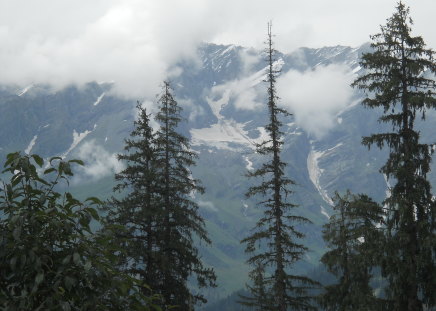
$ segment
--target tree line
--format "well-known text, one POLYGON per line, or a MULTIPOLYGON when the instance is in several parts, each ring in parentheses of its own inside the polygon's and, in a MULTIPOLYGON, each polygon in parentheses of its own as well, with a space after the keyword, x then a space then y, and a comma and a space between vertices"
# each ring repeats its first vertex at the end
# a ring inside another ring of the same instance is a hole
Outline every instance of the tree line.
MULTIPOLYGON (((68 192, 61 193, 58 189, 73 175, 72 165, 84 165, 80 160, 65 161, 57 156, 46 161, 37 155, 8 154, 3 173, 7 176, 0 189, 0 308, 5 310, 192 310, 206 300, 200 288, 216 286, 216 277, 213 269, 202 262, 196 242, 211 243, 194 196, 204 192, 201 182, 193 177, 190 168, 195 165, 197 155, 190 148, 189 139, 179 133, 178 128, 183 119, 169 82, 165 81, 157 101, 158 111, 154 118, 159 126, 156 130, 151 125, 151 116, 138 101, 138 118, 119 158, 127 167, 115 176, 117 184, 114 190, 122 193, 120 200, 114 197, 105 202, 92 197, 82 202, 68 192)), ((256 200, 262 213, 255 226, 243 240, 251 269, 246 293, 238 298, 241 306, 254 310, 380 310, 423 311, 436 309, 436 205, 428 178, 434 145, 423 144, 415 124, 417 119, 425 120, 425 111, 436 108, 436 92, 434 51, 426 47, 423 38, 411 34, 412 21, 407 7, 400 1, 394 13, 381 28, 381 33, 372 36, 372 50, 362 56, 360 64, 367 71, 351 85, 364 93, 363 106, 383 112, 378 121, 391 125, 391 131, 362 138, 362 145, 389 150, 388 160, 380 170, 392 183, 389 195, 380 205, 365 194, 334 193, 334 214, 324 227, 323 236, 328 249, 321 259, 322 264, 337 278, 334 284, 321 284, 307 276, 294 273, 294 265, 303 258, 307 250, 297 225, 311 222, 296 212, 299 207, 292 201, 295 181, 285 174, 287 164, 281 153, 284 140, 283 121, 292 115, 279 106, 276 80, 280 73, 274 66, 276 59, 271 25, 269 23, 265 54, 267 65, 266 73, 268 122, 265 127, 269 138, 256 146, 256 152, 266 160, 257 170, 246 173, 256 183, 247 190, 246 196, 256 200), (380 280, 377 295, 370 283, 375 277, 380 280), (316 296, 313 289, 322 289, 316 296)))

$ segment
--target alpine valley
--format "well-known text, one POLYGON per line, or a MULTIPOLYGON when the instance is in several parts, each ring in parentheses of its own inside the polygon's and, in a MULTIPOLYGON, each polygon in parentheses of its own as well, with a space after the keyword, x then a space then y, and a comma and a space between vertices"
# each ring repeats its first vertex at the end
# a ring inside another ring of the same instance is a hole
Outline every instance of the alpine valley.
MULTIPOLYGON (((202 44, 198 50, 199 62, 184 61, 178 64, 181 73, 171 79, 177 101, 182 107, 186 120, 180 130, 191 138, 192 149, 198 153, 197 165, 191 169, 193 176, 201 180, 206 189, 205 195, 193 194, 205 219, 212 246, 200 245, 203 260, 217 272, 219 288, 209 290, 208 297, 211 302, 221 299, 244 287, 249 269, 245 262, 247 258, 240 240, 246 237, 260 213, 254 202, 244 197, 250 183, 244 174, 261 164, 263 159, 254 152, 254 145, 265 137, 266 111, 266 87, 263 82, 266 66, 262 51, 231 45, 202 44)), ((116 154, 122 152, 123 146, 133 127, 136 99, 119 98, 112 90, 114 82, 91 82, 83 86, 70 86, 61 90, 53 90, 49 85, 5 86, 0 87, 0 159, 4 160, 7 153, 19 150, 30 154, 35 153, 47 158, 55 156, 85 160, 86 166, 74 168, 75 175, 71 182, 72 191, 81 198, 96 196, 102 199, 121 194, 113 193, 114 175, 123 165, 116 160, 116 154)), ((331 198, 335 191, 344 192, 348 189, 355 193, 365 193, 380 203, 388 194, 389 183, 379 171, 386 158, 386 151, 369 150, 361 145, 361 137, 382 131, 384 125, 377 121, 379 112, 365 109, 359 104, 363 96, 357 89, 352 94, 346 106, 332 114, 329 127, 320 134, 306 131, 295 115, 285 120, 283 158, 288 164, 286 172, 297 184, 290 200, 300 205, 295 212, 311 220, 312 224, 299 228, 305 235, 305 243, 310 249, 304 261, 294 268, 302 274, 316 268, 325 249, 322 237, 322 225, 329 219, 331 198)), ((278 53, 275 65, 284 75, 291 70, 302 73, 333 65, 343 66, 354 77, 362 73, 359 63, 359 56, 370 48, 365 44, 357 48, 339 46, 316 49, 302 48, 288 54, 278 53)), ((425 122, 418 124, 425 142, 436 141, 436 113, 428 111, 425 122)), ((433 172, 429 179, 436 185, 436 176, 433 172)), ((149 112, 153 113, 152 103, 146 102, 149 112)), ((320 92, 314 88, 310 92, 320 92)))

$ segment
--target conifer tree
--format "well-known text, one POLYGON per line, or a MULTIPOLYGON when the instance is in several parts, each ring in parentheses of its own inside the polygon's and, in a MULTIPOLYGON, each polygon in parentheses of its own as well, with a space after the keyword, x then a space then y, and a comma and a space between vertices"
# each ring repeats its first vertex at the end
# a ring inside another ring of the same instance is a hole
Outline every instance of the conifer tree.
MULTIPOLYGON (((160 211, 157 204, 159 197, 157 190, 157 175, 153 160, 155 155, 154 138, 153 130, 150 125, 150 117, 138 101, 137 105, 138 119, 134 121, 134 129, 131 133, 129 138, 125 140, 125 154, 119 154, 118 159, 126 162, 126 168, 114 176, 119 183, 113 190, 118 191, 125 191, 129 193, 121 200, 113 198, 108 213, 108 218, 111 223, 120 225, 125 229, 117 233, 118 237, 125 250, 124 256, 120 263, 129 274, 138 276, 144 285, 153 289, 161 288, 162 277, 158 262, 159 250, 157 243, 159 236, 159 230, 163 231, 159 222, 160 211)), ((148 289, 144 287, 145 292, 148 289)))
POLYGON ((380 122, 392 124, 392 131, 373 135, 363 138, 363 144, 369 147, 375 144, 378 148, 389 147, 389 158, 380 171, 394 182, 390 197, 384 201, 388 209, 387 222, 388 233, 387 237, 386 260, 383 266, 383 272, 388 278, 388 297, 392 300, 395 310, 425 310, 436 306, 435 229, 435 206, 427 176, 430 169, 432 146, 420 142, 420 133, 415 127, 416 117, 424 119, 426 110, 436 108, 435 94, 436 84, 429 74, 435 74, 434 51, 426 48, 422 38, 412 36, 411 31, 412 20, 409 16, 409 9, 400 1, 394 13, 381 28, 381 33, 372 36, 372 47, 373 51, 362 56, 361 65, 367 70, 366 74, 356 80, 352 85, 374 94, 364 99, 363 106, 370 108, 383 108, 383 115, 379 118, 380 122))
POLYGON ((320 297, 320 302, 325 311, 339 311, 354 310, 358 311, 375 310, 381 310, 382 301, 374 296, 370 283, 373 268, 379 265, 379 255, 383 246, 383 232, 379 228, 383 221, 384 213, 382 207, 365 195, 353 195, 349 192, 341 197, 337 192, 333 198, 335 213, 324 227, 323 236, 330 250, 322 256, 321 261, 327 268, 327 270, 338 278, 338 283, 326 286, 325 291, 320 297))
POLYGON ((265 283, 265 269, 261 262, 256 262, 257 266, 249 273, 249 277, 252 282, 252 286, 247 284, 247 289, 251 295, 239 295, 240 299, 238 302, 243 305, 247 306, 251 308, 250 310, 257 311, 271 310, 272 306, 274 305, 274 301, 269 299, 273 298, 273 296, 267 292, 268 289, 265 283))
POLYGON ((180 114, 181 110, 171 93, 171 88, 168 82, 164 82, 163 92, 158 100, 159 110, 155 119, 161 126, 156 132, 151 128, 149 116, 139 103, 137 107, 139 114, 130 138, 125 141, 125 154, 119 155, 119 159, 126 161, 127 167, 115 177, 120 182, 115 189, 128 191, 128 195, 121 200, 113 199, 113 209, 108 213, 112 223, 121 225, 126 229, 120 232, 120 241, 125 245, 126 254, 122 262, 127 272, 137 276, 157 294, 161 295, 165 306, 172 306, 180 310, 192 310, 197 302, 207 302, 203 295, 193 292, 188 285, 188 278, 197 277, 198 287, 215 286, 215 275, 213 270, 204 267, 197 249, 194 244, 193 237, 210 244, 204 225, 204 221, 198 212, 198 206, 191 197, 197 193, 201 193, 205 190, 199 185, 199 181, 192 178, 189 167, 195 164, 196 154, 189 149, 189 140, 177 132, 178 126, 182 119, 180 114))
POLYGON ((295 310, 308 310, 312 309, 307 291, 315 283, 307 277, 290 274, 290 270, 294 264, 302 258, 307 248, 298 241, 304 235, 296 229, 296 224, 309 222, 306 218, 296 215, 293 211, 296 205, 288 201, 293 192, 288 188, 296 183, 284 175, 286 163, 281 160, 282 136, 280 114, 287 118, 290 114, 277 106, 278 97, 276 87, 276 78, 279 72, 274 66, 276 52, 273 46, 271 24, 268 24, 268 35, 266 52, 268 65, 268 69, 266 81, 268 85, 268 102, 269 122, 265 128, 269 135, 269 139, 258 145, 256 151, 269 160, 258 169, 253 172, 249 172, 247 176, 262 179, 260 185, 250 187, 247 193, 248 197, 262 196, 262 200, 257 204, 264 209, 263 215, 257 223, 250 236, 241 241, 246 244, 246 252, 252 256, 247 261, 257 272, 250 275, 255 284, 252 288, 262 289, 262 291, 251 291, 254 299, 242 301, 246 304, 260 306, 266 301, 271 303, 263 310, 285 311, 290 309, 295 310), (260 297, 262 293, 266 297, 260 297), (264 274, 261 278, 259 273, 264 274))
POLYGON ((215 286, 215 275, 213 269, 204 267, 197 249, 193 242, 194 237, 200 241, 210 244, 203 218, 199 215, 198 206, 191 197, 197 193, 204 193, 204 188, 200 186, 200 180, 193 179, 189 167, 195 165, 196 154, 190 148, 189 139, 178 132, 178 125, 182 121, 181 110, 173 96, 169 82, 164 82, 162 94, 158 100, 159 108, 156 118, 160 125, 155 138, 155 164, 158 176, 159 212, 162 218, 158 221, 164 227, 158 240, 158 247, 160 251, 160 269, 162 273, 162 285, 159 289, 167 304, 178 306, 183 310, 192 310, 194 305, 198 302, 206 302, 204 296, 198 293, 194 293, 188 286, 187 282, 190 277, 196 278, 198 287, 215 286))

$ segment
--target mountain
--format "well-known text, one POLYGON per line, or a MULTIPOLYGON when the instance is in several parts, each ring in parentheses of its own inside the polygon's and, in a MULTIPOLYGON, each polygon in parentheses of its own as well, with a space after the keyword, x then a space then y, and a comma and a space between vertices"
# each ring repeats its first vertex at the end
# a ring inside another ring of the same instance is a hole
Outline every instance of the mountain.
MULTIPOLYGON (((207 193, 196 197, 213 243, 213 247, 200 247, 205 262, 217 271, 219 288, 210 290, 208 295, 212 302, 244 287, 247 277, 248 268, 244 262, 246 258, 239 241, 246 236, 260 214, 253 201, 245 198, 244 194, 251 182, 243 175, 264 161, 254 151, 255 143, 261 141, 265 134, 266 115, 264 78, 266 65, 260 51, 232 45, 203 44, 198 50, 199 62, 182 62, 176 65, 182 69, 180 75, 172 79, 176 97, 183 108, 186 121, 180 130, 191 138, 192 147, 199 155, 197 166, 193 168, 193 175, 202 181, 207 193)), ((115 156, 123 149, 123 140, 130 134, 135 116, 135 99, 129 100, 119 97, 112 91, 113 83, 100 83, 92 82, 82 86, 70 86, 61 90, 56 90, 47 85, 31 85, 23 87, 0 86, 0 120, 2 127, 0 134, 0 159, 4 159, 7 153, 18 150, 39 154, 44 157, 58 156, 83 159, 87 165, 79 169, 71 184, 75 193, 82 198, 93 195, 106 198, 112 195, 113 173, 121 167, 115 156)), ((377 122, 378 112, 364 109, 358 104, 363 94, 355 90, 341 111, 330 114, 331 124, 321 136, 313 134, 297 121, 297 114, 285 121, 283 159, 289 163, 286 172, 297 183, 291 200, 300 205, 295 212, 311 220, 312 224, 299 227, 306 235, 304 242, 310 249, 304 261, 294 268, 303 273, 317 265, 325 247, 321 237, 321 228, 331 213, 330 198, 335 191, 343 192, 348 189, 357 193, 367 193, 380 203, 387 194, 388 181, 378 172, 386 157, 386 151, 368 150, 360 145, 361 137, 382 130, 384 126, 377 122)), ((288 54, 278 53, 275 65, 284 74, 291 72, 299 73, 316 72, 317 68, 326 68, 334 64, 348 69, 348 74, 355 75, 363 73, 358 64, 359 56, 370 48, 366 44, 358 48, 340 46, 317 49, 302 48, 288 54)), ((434 121, 435 113, 429 111, 427 123, 421 125, 424 140, 435 141, 434 121)))

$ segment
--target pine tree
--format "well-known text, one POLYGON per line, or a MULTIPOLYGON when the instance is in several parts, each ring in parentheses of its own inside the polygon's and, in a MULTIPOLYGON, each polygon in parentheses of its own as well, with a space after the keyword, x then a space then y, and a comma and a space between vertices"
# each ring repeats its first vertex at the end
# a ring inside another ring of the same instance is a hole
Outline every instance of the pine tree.
MULTIPOLYGON (((126 163, 126 168, 114 176, 119 183, 113 191, 125 191, 129 193, 121 200, 113 198, 108 213, 109 223, 120 225, 125 229, 117 233, 119 240, 125 250, 124 257, 120 264, 124 267, 125 271, 132 275, 138 275, 143 285, 156 290, 161 287, 162 276, 160 272, 158 261, 158 250, 157 239, 162 228, 159 223, 160 210, 157 205, 159 198, 157 191, 157 173, 153 163, 155 152, 153 130, 150 125, 150 117, 138 101, 137 106, 138 118, 134 123, 134 129, 131 133, 129 138, 125 140, 125 154, 119 154, 118 159, 126 163)), ((143 291, 149 291, 145 287, 143 291)))
POLYGON ((164 82, 163 91, 158 101, 159 109, 156 119, 160 125, 160 129, 156 132, 155 145, 155 164, 158 174, 158 180, 159 206, 163 230, 158 240, 162 277, 162 285, 159 289, 167 304, 178 306, 183 310, 191 310, 197 302, 206 302, 204 296, 198 293, 193 293, 187 284, 188 278, 195 277, 199 287, 215 286, 215 275, 213 269, 205 268, 193 240, 195 235, 197 240, 210 244, 205 227, 203 218, 199 215, 198 206, 192 198, 195 193, 203 193, 204 189, 199 185, 200 181, 193 179, 189 167, 195 165, 196 154, 190 148, 188 138, 177 132, 178 126, 181 121, 181 108, 177 103, 172 94, 172 90, 168 82, 164 82))
POLYGON ((138 120, 133 123, 135 127, 130 138, 125 141, 125 154, 118 155, 119 159, 125 161, 128 166, 115 177, 120 182, 114 190, 129 192, 122 200, 112 199, 112 209, 109 213, 109 218, 112 223, 121 225, 126 229, 120 232, 119 237, 126 250, 122 263, 128 273, 139 276, 142 282, 162 297, 166 306, 172 306, 182 310, 192 310, 196 303, 206 301, 202 295, 193 293, 188 284, 188 278, 197 277, 198 287, 215 286, 215 275, 213 270, 204 268, 193 240, 195 236, 201 241, 210 243, 204 225, 204 221, 198 213, 198 206, 190 197, 196 193, 201 193, 205 190, 199 185, 199 181, 192 178, 189 166, 195 165, 196 154, 189 149, 189 140, 176 131, 181 119, 181 110, 171 93, 171 88, 168 82, 164 82, 163 92, 158 100, 160 112, 155 116, 161 128, 154 132, 150 125, 150 117, 138 102, 138 120))
POLYGON ((275 52, 272 39, 271 24, 268 24, 268 36, 266 52, 268 64, 268 69, 266 81, 268 85, 268 100, 269 122, 265 128, 270 138, 257 146, 257 153, 272 159, 265 163, 258 169, 253 172, 249 172, 247 176, 262 179, 261 185, 250 187, 247 193, 248 197, 262 196, 264 198, 257 204, 264 209, 263 217, 258 221, 251 235, 241 241, 246 244, 246 252, 251 255, 247 262, 264 275, 260 278, 258 273, 252 273, 251 276, 257 288, 263 288, 262 292, 267 296, 262 298, 259 291, 252 292, 254 300, 245 301, 252 305, 256 303, 259 307, 265 300, 272 303, 266 310, 285 311, 290 309, 297 310, 311 310, 310 298, 307 294, 307 289, 316 283, 304 276, 292 275, 289 271, 295 263, 302 258, 308 248, 296 241, 304 236, 295 228, 296 224, 309 222, 306 218, 294 215, 292 211, 297 206, 286 199, 294 193, 288 187, 296 183, 284 175, 284 170, 287 164, 281 160, 282 137, 280 115, 287 117, 289 113, 277 106, 276 78, 279 72, 274 68, 275 52), (261 266, 264 272, 258 270, 261 266))
POLYGON ((252 285, 247 285, 246 287, 250 294, 249 296, 240 294, 238 298, 242 298, 237 302, 243 305, 253 308, 249 310, 258 311, 273 310, 271 306, 274 306, 274 301, 270 300, 273 296, 267 292, 268 289, 265 280, 265 268, 260 262, 256 262, 257 266, 249 273, 249 277, 252 281, 252 285))
POLYGON ((379 255, 383 246, 383 232, 378 228, 382 225, 384 213, 382 207, 365 195, 353 195, 349 192, 341 197, 337 192, 333 198, 334 204, 333 208, 336 213, 330 218, 329 223, 324 225, 323 236, 330 250, 322 256, 321 261, 327 268, 327 270, 338 278, 338 283, 326 286, 325 291, 320 297, 321 304, 326 311, 339 311, 354 310, 358 311, 375 310, 381 310, 382 301, 374 296, 370 283, 372 276, 372 270, 379 265, 379 255))
POLYGON ((434 61, 434 51, 426 48, 423 38, 411 36, 412 21, 409 16, 409 10, 403 3, 399 2, 394 13, 381 28, 381 33, 371 36, 373 51, 362 56, 361 65, 367 70, 366 74, 356 80, 352 85, 375 94, 364 99, 363 106, 370 108, 383 108, 383 115, 379 118, 380 122, 392 124, 392 131, 364 137, 362 143, 368 147, 375 145, 381 149, 386 145, 389 149, 389 158, 380 171, 394 182, 390 197, 384 201, 388 208, 387 225, 388 230, 386 253, 386 261, 383 267, 383 272, 389 280, 388 296, 393 300, 395 310, 423 310, 436 306, 435 231, 435 204, 432 198, 431 188, 426 176, 430 169, 432 146, 420 142, 420 133, 414 128, 417 115, 424 119, 426 109, 434 109, 436 105, 435 92, 436 82, 428 77, 436 72, 436 65, 434 61))

